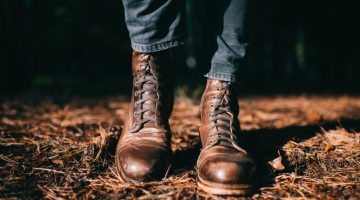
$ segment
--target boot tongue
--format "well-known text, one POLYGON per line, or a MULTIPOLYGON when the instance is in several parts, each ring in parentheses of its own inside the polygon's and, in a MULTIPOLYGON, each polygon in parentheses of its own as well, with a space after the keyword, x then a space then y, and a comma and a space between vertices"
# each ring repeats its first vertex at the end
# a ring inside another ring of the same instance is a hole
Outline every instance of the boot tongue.
POLYGON ((156 63, 157 57, 157 55, 153 54, 145 54, 137 52, 134 52, 133 54, 133 58, 132 71, 134 76, 139 73, 142 73, 146 70, 140 66, 144 65, 148 65, 148 68, 150 68, 154 71, 157 71, 157 67, 158 67, 156 63))
POLYGON ((215 80, 216 79, 212 79, 210 80, 212 85, 217 88, 224 87, 228 85, 229 83, 225 81, 215 80))
MULTIPOLYGON (((227 109, 231 111, 230 101, 230 97, 229 99, 224 99, 226 98, 225 95, 227 96, 231 95, 229 89, 226 89, 226 91, 224 91, 224 87, 225 87, 229 86, 229 82, 222 81, 216 80, 212 80, 212 85, 216 87, 217 88, 221 88, 221 90, 217 92, 224 94, 223 98, 218 100, 221 106, 217 109, 222 109, 229 108, 227 109)), ((220 136, 229 138, 231 137, 227 134, 222 132, 229 131, 230 133, 230 128, 224 125, 217 125, 217 129, 219 130, 219 134, 220 136)), ((230 117, 229 113, 225 113, 227 112, 220 114, 217 115, 218 123, 219 121, 228 123, 230 126, 230 117)), ((231 142, 224 140, 220 140, 219 145, 227 146, 231 145, 231 142)), ((233 116, 236 117, 238 116, 233 116)))
MULTIPOLYGON (((153 100, 148 100, 143 103, 143 109, 148 110, 142 114, 145 117, 155 118, 157 113, 156 112, 156 106, 157 102, 153 100)), ((149 97, 157 99, 157 94, 154 88, 156 85, 152 83, 145 83, 143 86, 144 89, 150 89, 142 94, 144 99, 149 97)), ((154 127, 155 123, 151 121, 144 123, 144 127, 154 127)))
MULTIPOLYGON (((157 68, 154 57, 150 55, 144 55, 142 59, 146 61, 144 61, 140 63, 146 67, 137 67, 135 70, 143 76, 142 78, 148 79, 152 79, 151 81, 145 82, 142 85, 141 89, 146 90, 142 95, 142 99, 148 99, 148 100, 142 103, 142 109, 147 110, 143 113, 143 117, 147 118, 151 118, 155 119, 157 117, 159 118, 160 116, 155 116, 158 114, 157 111, 158 109, 156 108, 160 102, 157 100, 158 96, 156 87, 157 87, 156 79, 158 78, 156 73, 157 69, 157 68)), ((154 119, 143 124, 143 127, 155 127, 155 124, 154 119)))
MULTIPOLYGON (((230 128, 224 125, 218 125, 217 127, 219 131, 219 134, 220 136, 230 138, 230 137, 231 136, 226 133, 223 132, 229 132, 231 131, 230 128)), ((230 126, 230 121, 228 121, 230 118, 229 114, 225 113, 221 114, 219 114, 218 117, 218 121, 220 121, 228 123, 230 126)), ((221 145, 226 145, 231 144, 231 143, 225 140, 222 140, 218 143, 221 145)), ((226 106, 224 105, 223 105, 224 107, 226 106)))

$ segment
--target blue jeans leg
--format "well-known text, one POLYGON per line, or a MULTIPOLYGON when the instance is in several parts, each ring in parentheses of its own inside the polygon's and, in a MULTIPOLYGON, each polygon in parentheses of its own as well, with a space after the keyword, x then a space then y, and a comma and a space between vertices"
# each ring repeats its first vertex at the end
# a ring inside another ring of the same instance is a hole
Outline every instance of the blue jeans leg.
POLYGON ((185 8, 186 0, 122 0, 123 2, 125 13, 125 19, 131 41, 131 45, 134 50, 145 53, 155 52, 175 47, 183 44, 186 37, 185 8))
POLYGON ((217 43, 218 47, 213 56, 211 62, 211 66, 210 71, 204 76, 210 78, 225 81, 236 82, 239 69, 241 67, 241 63, 245 55, 246 49, 245 50, 246 44, 244 41, 244 22, 246 7, 246 0, 221 0, 213 3, 226 4, 226 9, 222 12, 224 12, 222 19, 216 19, 221 26, 217 26, 222 30, 217 30, 217 43))

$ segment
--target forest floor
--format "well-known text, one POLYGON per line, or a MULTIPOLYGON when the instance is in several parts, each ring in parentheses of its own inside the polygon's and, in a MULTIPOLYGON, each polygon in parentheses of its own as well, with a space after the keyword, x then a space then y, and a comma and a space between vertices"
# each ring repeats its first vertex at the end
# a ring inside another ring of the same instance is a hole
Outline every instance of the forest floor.
MULTIPOLYGON (((129 103, 127 98, 120 96, 107 96, 99 98, 89 97, 59 97, 29 94, 12 97, 0 97, 0 199, 108 199, 112 198, 125 199, 166 199, 200 199, 239 198, 237 197, 219 197, 204 193, 197 188, 195 163, 200 150, 198 129, 200 122, 198 103, 182 96, 177 99, 170 122, 173 134, 172 147, 175 157, 170 174, 162 181, 148 183, 141 187, 125 183, 119 180, 114 165, 114 153, 129 103)), ((246 142, 245 148, 256 160, 259 167, 257 182, 258 190, 247 199, 360 199, 360 97, 352 96, 299 95, 297 96, 276 96, 272 97, 250 96, 240 99, 241 112, 239 117, 243 131, 242 139, 246 142)))

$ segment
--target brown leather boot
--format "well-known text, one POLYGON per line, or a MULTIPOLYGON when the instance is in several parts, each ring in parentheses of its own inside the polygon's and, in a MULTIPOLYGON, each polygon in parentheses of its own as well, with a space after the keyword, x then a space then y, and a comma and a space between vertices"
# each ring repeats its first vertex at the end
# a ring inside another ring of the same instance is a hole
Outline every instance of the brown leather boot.
POLYGON ((117 146, 116 155, 116 163, 117 169, 121 178, 128 182, 138 184, 147 181, 159 180, 164 177, 168 169, 172 153, 170 145, 171 138, 171 134, 168 122, 172 109, 173 103, 173 95, 171 82, 166 76, 166 71, 169 67, 169 58, 168 53, 145 54, 134 51, 132 65, 133 77, 133 87, 132 96, 128 118, 125 122, 123 130, 117 146))
POLYGON ((201 112, 202 125, 199 130, 203 149, 202 149, 197 162, 198 174, 198 186, 203 190, 210 193, 218 195, 245 195, 251 192, 254 177, 255 165, 252 159, 245 150, 240 147, 238 141, 240 127, 238 119, 239 109, 236 91, 233 85, 223 81, 208 79, 206 88, 203 95, 200 106, 201 112))

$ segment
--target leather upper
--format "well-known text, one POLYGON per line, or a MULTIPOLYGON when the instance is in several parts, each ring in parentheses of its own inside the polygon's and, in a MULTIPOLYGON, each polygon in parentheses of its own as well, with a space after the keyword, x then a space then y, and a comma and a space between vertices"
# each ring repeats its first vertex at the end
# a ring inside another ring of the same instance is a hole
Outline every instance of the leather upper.
POLYGON ((173 101, 172 86, 170 81, 165 75, 169 64, 167 54, 145 54, 134 51, 132 64, 133 82, 132 97, 130 105, 128 117, 124 125, 121 136, 118 143, 116 154, 116 164, 122 178, 130 182, 140 182, 153 180, 157 180, 163 177, 167 170, 172 154, 170 146, 171 136, 168 120, 171 113, 173 101))
POLYGON ((250 185, 253 180, 255 169, 255 165, 252 159, 247 153, 246 151, 239 146, 240 132, 240 125, 238 120, 239 108, 237 99, 236 88, 230 83, 217 80, 208 79, 206 88, 202 98, 200 107, 201 111, 202 126, 199 128, 201 141, 203 147, 197 162, 198 174, 200 181, 216 186, 217 184, 230 186, 232 185, 241 184, 250 185))

